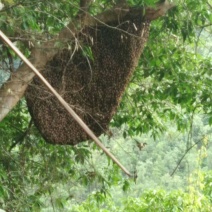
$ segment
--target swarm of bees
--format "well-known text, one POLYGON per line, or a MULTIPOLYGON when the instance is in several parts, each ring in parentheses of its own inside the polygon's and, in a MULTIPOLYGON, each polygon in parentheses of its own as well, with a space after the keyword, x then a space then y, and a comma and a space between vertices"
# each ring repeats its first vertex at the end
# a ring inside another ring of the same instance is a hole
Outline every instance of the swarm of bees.
MULTIPOLYGON (((149 31, 149 21, 145 20, 142 14, 142 11, 134 13, 132 8, 127 15, 121 20, 103 25, 98 25, 95 27, 85 27, 78 35, 78 47, 74 43, 71 49, 63 49, 48 63, 42 73, 50 83, 70 105, 94 133, 98 136, 107 131, 108 125, 117 109, 124 91, 134 70, 138 63, 138 61, 148 37, 149 31)), ((26 92, 26 98, 29 111, 37 128, 46 141, 55 144, 67 144, 74 145, 89 139, 88 136, 66 111, 55 98, 41 82, 36 76, 26 92)))

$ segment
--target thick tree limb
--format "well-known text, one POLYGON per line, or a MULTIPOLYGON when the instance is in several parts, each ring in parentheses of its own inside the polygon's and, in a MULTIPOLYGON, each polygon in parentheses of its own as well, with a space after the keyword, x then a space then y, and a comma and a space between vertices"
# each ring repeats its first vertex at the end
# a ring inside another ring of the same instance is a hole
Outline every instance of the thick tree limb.
POLYGON ((170 4, 167 0, 163 0, 156 3, 156 7, 154 9, 149 7, 146 10, 146 16, 145 14, 146 19, 151 20, 151 21, 154 20, 158 19, 160 17, 164 16, 167 12, 169 10, 174 7, 175 7, 175 4, 171 3, 170 4))
MULTIPOLYGON (((42 47, 35 47, 31 52, 30 61, 37 69, 41 71, 45 66, 48 61, 51 60, 58 51, 58 50, 55 46, 56 41, 60 40, 64 41, 69 40, 74 40, 76 34, 82 29, 78 26, 92 26, 99 24, 103 24, 117 20, 125 16, 130 9, 128 8, 120 9, 122 8, 116 8, 105 12, 95 17, 91 16, 87 13, 74 22, 72 22, 59 33, 59 35, 52 40, 42 44, 42 47)), ((35 75, 24 63, 17 71, 11 74, 10 80, 6 82, 0 91, 0 122, 4 118, 23 96, 26 89, 28 85, 35 75)), ((146 8, 145 18, 149 20, 149 21, 154 20, 165 14, 167 10, 173 7, 173 4, 168 4, 165 0, 165 2, 157 4, 155 8, 146 8)), ((144 10, 140 8, 140 13, 144 10)))

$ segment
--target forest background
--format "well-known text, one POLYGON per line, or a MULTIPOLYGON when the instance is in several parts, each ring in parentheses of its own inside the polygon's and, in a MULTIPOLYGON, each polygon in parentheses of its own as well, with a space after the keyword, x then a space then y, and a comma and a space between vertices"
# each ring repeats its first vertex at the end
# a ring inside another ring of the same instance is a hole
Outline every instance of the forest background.
MULTIPOLYGON (((47 144, 32 123, 24 97, 20 101, 0 123, 0 208, 9 211, 154 211, 212 211, 212 205, 212 94, 211 90, 212 80, 212 43, 211 39, 212 27, 212 0, 195 1, 191 0, 178 0, 175 7, 165 16, 151 23, 149 38, 138 65, 125 92, 118 110, 110 124, 110 136, 104 134, 100 138, 103 143, 132 173, 136 173, 137 178, 129 178, 100 150, 90 140, 74 146, 62 146, 47 144), (148 143, 144 148, 138 149, 138 143, 148 143)), ((61 1, 55 0, 38 1, 28 0, 1 0, 0 5, 0 28, 16 45, 26 56, 30 55, 33 46, 39 46, 57 34, 71 21, 75 19, 80 9, 80 2, 76 0, 72 1, 66 0, 61 1)), ((13 81, 12 75, 21 64, 14 52, 0 41, 0 86, 2 90, 8 81, 13 81)), ((88 12, 93 16, 117 5, 118 1, 97 0, 92 2, 88 12)), ((151 6, 155 5, 155 1, 149 0, 142 1, 134 0, 128 0, 127 4, 133 7, 146 5, 151 6)))

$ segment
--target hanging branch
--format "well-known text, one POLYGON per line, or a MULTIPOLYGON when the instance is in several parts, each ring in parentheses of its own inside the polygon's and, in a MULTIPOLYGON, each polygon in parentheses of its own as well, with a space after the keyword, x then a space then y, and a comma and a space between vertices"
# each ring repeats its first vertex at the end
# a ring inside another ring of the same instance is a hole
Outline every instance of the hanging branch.
POLYGON ((198 141, 188 148, 186 150, 178 162, 176 166, 170 175, 171 176, 173 176, 180 165, 182 161, 189 151, 200 142, 202 141, 200 140, 198 141))

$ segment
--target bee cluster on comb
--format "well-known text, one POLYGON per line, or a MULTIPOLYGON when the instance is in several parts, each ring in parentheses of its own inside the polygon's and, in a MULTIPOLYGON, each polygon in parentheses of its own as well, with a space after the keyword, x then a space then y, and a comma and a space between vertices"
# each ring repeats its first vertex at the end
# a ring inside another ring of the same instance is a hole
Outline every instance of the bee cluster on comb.
MULTIPOLYGON (((43 75, 75 111, 94 133, 98 136, 106 132, 109 124, 121 100, 122 95, 129 82, 131 76, 137 65, 145 44, 148 38, 150 21, 146 19, 142 14, 143 10, 142 8, 134 10, 132 7, 125 16, 115 21, 103 24, 97 24, 91 27, 86 26, 77 36, 78 48, 70 50, 66 49, 61 50, 52 60, 48 62, 45 68, 42 72, 43 75)), ((88 135, 82 129, 37 77, 34 77, 26 92, 26 98, 29 111, 37 128, 46 141, 53 144, 59 144, 63 145, 67 144, 74 145, 89 139, 88 135)))

